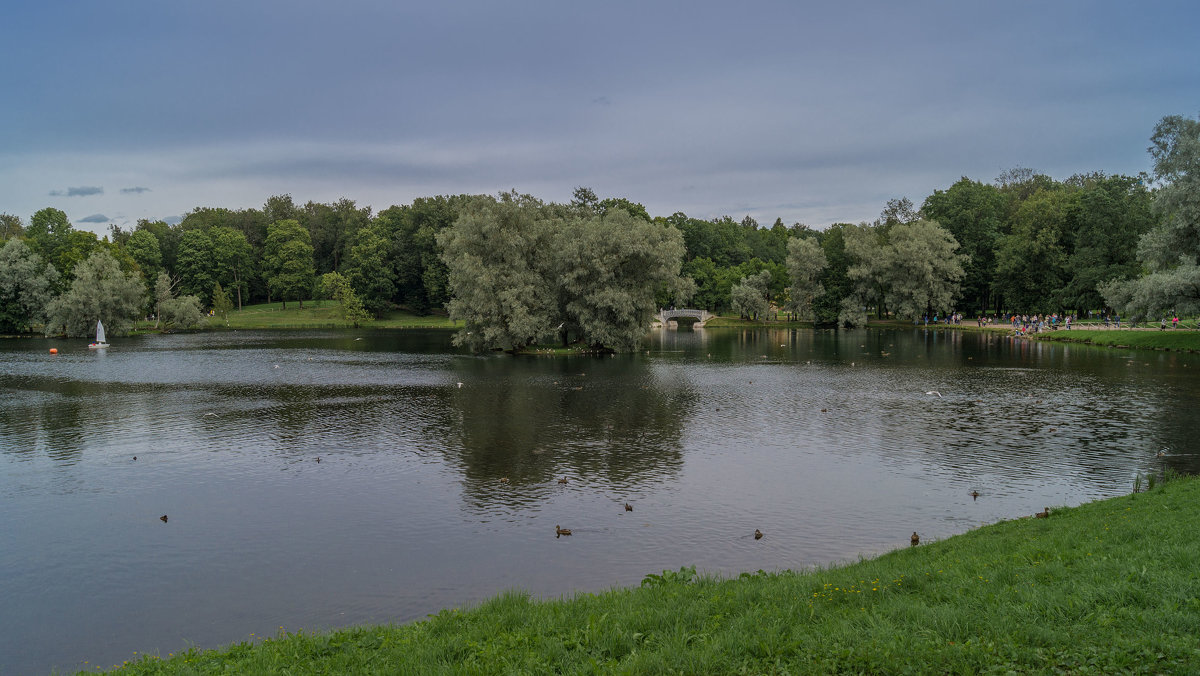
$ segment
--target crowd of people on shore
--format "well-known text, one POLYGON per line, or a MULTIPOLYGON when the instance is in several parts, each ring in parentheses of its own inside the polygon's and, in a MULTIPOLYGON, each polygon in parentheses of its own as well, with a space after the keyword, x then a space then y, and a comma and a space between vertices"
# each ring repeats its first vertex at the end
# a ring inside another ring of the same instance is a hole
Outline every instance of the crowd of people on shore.
MULTIPOLYGON (((1062 313, 1036 314, 1017 314, 999 313, 992 315, 983 313, 974 318, 979 328, 1008 323, 1015 335, 1025 335, 1060 329, 1071 330, 1081 320, 1077 315, 1062 313)), ((1121 329, 1122 319, 1118 313, 1095 313, 1088 311, 1088 326, 1121 329)), ((957 326, 964 320, 961 312, 954 312, 943 318, 936 313, 931 317, 927 313, 923 319, 925 325, 943 323, 957 326)), ((1180 328, 1180 319, 1177 313, 1172 313, 1169 317, 1165 315, 1160 318, 1159 330, 1180 328)), ((1134 318, 1132 322, 1126 322, 1126 328, 1149 328, 1144 322, 1140 327, 1138 319, 1134 318)), ((1200 329, 1200 317, 1195 324, 1200 329)))

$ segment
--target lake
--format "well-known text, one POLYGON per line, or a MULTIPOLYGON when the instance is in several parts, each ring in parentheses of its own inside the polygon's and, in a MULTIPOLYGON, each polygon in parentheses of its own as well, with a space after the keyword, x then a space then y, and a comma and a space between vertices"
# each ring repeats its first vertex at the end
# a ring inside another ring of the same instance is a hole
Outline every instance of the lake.
POLYGON ((109 667, 140 655, 362 623, 405 622, 517 587, 547 597, 639 583, 646 574, 688 565, 716 574, 829 565, 906 546, 915 530, 925 543, 1003 519, 1130 492, 1136 473, 1200 470, 1200 356, 1060 345, 969 332, 912 330, 701 330, 652 332, 636 354, 601 357, 475 356, 453 348, 445 331, 218 332, 115 339, 108 351, 89 352, 82 340, 0 339, 0 674, 109 667), (574 531, 571 537, 555 537, 556 524, 574 531))

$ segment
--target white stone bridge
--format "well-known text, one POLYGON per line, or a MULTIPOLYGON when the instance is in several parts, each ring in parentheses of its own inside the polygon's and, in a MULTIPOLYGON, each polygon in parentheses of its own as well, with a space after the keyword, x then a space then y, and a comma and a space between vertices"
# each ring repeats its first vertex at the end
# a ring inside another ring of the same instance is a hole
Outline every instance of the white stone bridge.
POLYGON ((668 322, 674 321, 677 323, 680 318, 692 319, 695 320, 693 326, 698 327, 702 327, 706 321, 716 315, 705 310, 697 309, 677 308, 675 309, 660 309, 657 318, 659 323, 663 326, 667 326, 668 322))

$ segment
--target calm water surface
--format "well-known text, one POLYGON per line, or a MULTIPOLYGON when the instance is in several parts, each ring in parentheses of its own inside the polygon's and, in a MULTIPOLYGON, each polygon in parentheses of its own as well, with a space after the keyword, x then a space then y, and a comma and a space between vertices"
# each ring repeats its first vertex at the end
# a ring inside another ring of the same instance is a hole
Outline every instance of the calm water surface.
POLYGON ((112 665, 146 652, 161 654, 298 630, 413 619, 516 587, 547 596, 638 583, 646 573, 687 565, 722 574, 827 564, 904 546, 915 529, 926 542, 1051 506, 1128 493, 1138 471, 1200 471, 1200 359, 1190 355, 1040 344, 975 334, 896 331, 710 330, 653 332, 638 354, 604 358, 479 357, 456 351, 442 332, 237 332, 128 338, 106 352, 91 353, 78 341, 0 339, 0 673, 35 673, 112 665), (574 530, 571 538, 555 538, 555 524, 574 530))

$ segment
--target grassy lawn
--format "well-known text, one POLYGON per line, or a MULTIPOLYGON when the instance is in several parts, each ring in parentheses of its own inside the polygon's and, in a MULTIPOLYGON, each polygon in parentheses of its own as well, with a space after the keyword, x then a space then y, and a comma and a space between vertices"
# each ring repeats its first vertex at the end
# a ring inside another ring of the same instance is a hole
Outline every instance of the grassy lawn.
POLYGON ((1072 342, 1106 346, 1110 346, 1181 351, 1200 351, 1200 331, 1179 329, 1175 330, 1169 329, 1162 331, 1156 329, 1146 330, 1076 330, 1068 331, 1062 330, 1034 335, 1034 339, 1055 342, 1072 342))
POLYGON ((495 674, 984 673, 1200 673, 1200 533, 1200 479, 1174 479, 1147 492, 1051 511, 1048 518, 1019 518, 853 564, 814 571, 745 574, 733 580, 695 576, 688 569, 649 576, 642 586, 543 602, 520 592, 506 592, 475 608, 444 611, 429 619, 405 625, 360 627, 324 634, 287 634, 213 650, 194 649, 166 658, 141 656, 118 671, 137 674, 283 673, 290 674, 426 674, 449 673, 495 674))
MULTIPOLYGON (((296 302, 289 302, 285 310, 282 303, 270 303, 244 306, 242 310, 234 310, 229 315, 228 328, 220 317, 208 318, 206 326, 210 328, 253 329, 300 329, 323 328, 351 328, 352 324, 342 318, 340 305, 332 301, 305 301, 303 311, 296 302)), ((361 324, 361 328, 436 328, 453 329, 457 328, 443 313, 424 316, 393 310, 376 320, 361 324)), ((154 325, 141 323, 137 327, 141 329, 154 325)))
POLYGON ((704 327, 734 327, 757 328, 810 328, 814 325, 812 321, 763 320, 751 321, 735 315, 721 315, 712 317, 705 322, 704 327))

